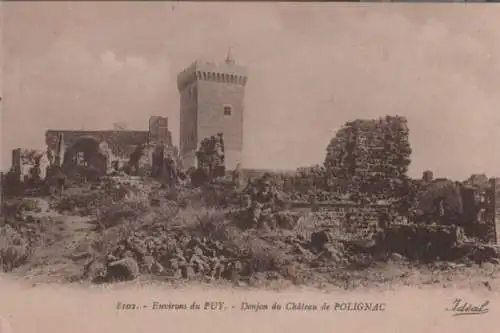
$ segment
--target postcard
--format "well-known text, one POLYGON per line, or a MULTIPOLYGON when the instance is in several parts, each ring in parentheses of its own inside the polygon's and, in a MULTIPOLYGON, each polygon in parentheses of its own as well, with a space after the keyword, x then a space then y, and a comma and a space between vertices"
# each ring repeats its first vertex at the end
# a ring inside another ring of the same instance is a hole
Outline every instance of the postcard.
POLYGON ((0 333, 99 332, 343 332, 496 332, 500 303, 500 31, 500 8, 494 4, 243 2, 15 2, 1 2, 1 104, 0 333))

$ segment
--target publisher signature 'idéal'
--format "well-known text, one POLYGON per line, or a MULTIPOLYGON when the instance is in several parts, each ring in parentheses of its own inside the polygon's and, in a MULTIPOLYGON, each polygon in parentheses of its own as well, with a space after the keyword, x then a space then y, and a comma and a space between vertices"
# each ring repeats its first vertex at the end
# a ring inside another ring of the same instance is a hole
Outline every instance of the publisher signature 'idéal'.
POLYGON ((480 304, 476 304, 467 302, 461 299, 454 299, 452 307, 446 310, 453 312, 453 316, 468 315, 478 315, 485 314, 489 312, 489 308, 488 308, 490 301, 488 300, 480 304))

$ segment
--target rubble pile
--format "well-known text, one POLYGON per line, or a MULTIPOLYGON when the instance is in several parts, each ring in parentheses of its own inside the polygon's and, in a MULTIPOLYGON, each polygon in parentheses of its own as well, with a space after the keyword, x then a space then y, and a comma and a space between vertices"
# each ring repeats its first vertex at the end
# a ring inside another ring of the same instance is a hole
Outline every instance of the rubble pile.
POLYGON ((496 264, 500 264, 500 248, 496 245, 480 243, 472 241, 465 241, 454 247, 454 257, 464 260, 481 264, 487 262, 496 264))
POLYGON ((321 232, 317 232, 307 239, 292 231, 288 231, 268 233, 251 230, 243 232, 237 229, 226 228, 223 235, 208 237, 187 228, 177 227, 163 223, 157 223, 144 228, 138 229, 122 239, 103 256, 89 261, 85 268, 84 278, 99 282, 107 282, 119 280, 131 280, 142 274, 160 275, 175 280, 208 280, 249 281, 253 279, 270 280, 280 278, 296 280, 299 276, 312 268, 344 264, 348 262, 348 257, 340 251, 341 245, 332 238, 321 241, 321 232))
POLYGON ((489 258, 498 258, 499 253, 492 250, 488 253, 488 249, 492 248, 487 245, 480 245, 476 242, 470 242, 463 232, 463 229, 455 225, 421 224, 411 224, 407 225, 392 225, 388 227, 382 235, 379 235, 378 244, 383 246, 385 251, 389 253, 398 253, 411 260, 415 260, 427 262, 436 260, 453 261, 461 260, 465 258, 469 258, 475 261, 479 260, 484 261, 489 258))
POLYGON ((242 207, 235 218, 239 225, 244 229, 249 229, 253 228, 267 230, 275 230, 280 228, 293 229, 298 221, 299 215, 287 210, 287 203, 272 181, 272 177, 265 173, 261 178, 248 183, 247 187, 243 191, 241 203, 242 207))
POLYGON ((231 176, 227 175, 227 176, 218 178, 213 180, 209 183, 202 186, 202 190, 204 195, 204 201, 207 207, 215 207, 223 209, 231 207, 244 205, 246 198, 245 194, 238 190, 233 181, 231 176))
MULTIPOLYGON (((230 280, 247 279, 262 275, 267 279, 271 279, 299 274, 298 264, 304 270, 312 266, 331 265, 333 246, 326 244, 319 246, 311 243, 311 234, 305 235, 295 231, 299 216, 283 209, 276 190, 265 176, 258 181, 253 183, 239 195, 248 199, 246 204, 241 203, 233 205, 235 209, 226 214, 223 210, 216 209, 202 216, 198 216, 199 209, 190 213, 186 211, 165 221, 160 221, 138 227, 119 240, 116 245, 102 253, 102 257, 90 261, 86 267, 85 277, 96 281, 124 280, 133 279, 140 274, 158 274, 175 279, 221 279, 230 280), (242 222, 246 227, 241 230, 242 222), (188 215, 196 212, 197 216, 188 215), (189 219, 182 222, 183 217, 189 219), (247 215, 242 218, 242 213, 247 215)), ((335 250, 335 259, 340 254, 335 250)))
POLYGON ((113 206, 118 210, 127 210, 127 207, 133 210, 140 209, 141 206, 147 205, 147 201, 150 193, 148 187, 145 186, 135 185, 130 182, 125 182, 113 177, 106 177, 99 183, 86 186, 70 188, 66 190, 58 197, 53 198, 52 208, 62 213, 72 212, 82 216, 94 216, 113 206))
MULTIPOLYGON (((126 258, 137 263, 140 273, 149 274, 158 274, 170 276, 176 278, 193 279, 197 277, 228 278, 233 274, 232 270, 239 266, 236 250, 223 246, 221 242, 203 237, 190 235, 186 230, 171 230, 164 224, 157 224, 146 230, 135 231, 128 237, 119 242, 106 257, 106 266, 109 267, 114 265, 123 266, 118 263, 126 258)), ((129 263, 128 274, 123 274, 125 278, 135 276, 139 273, 131 271, 129 263)))
POLYGON ((332 190, 344 193, 357 193, 362 197, 381 199, 398 198, 403 192, 407 179, 406 174, 410 161, 411 148, 409 142, 409 131, 406 118, 397 116, 386 116, 386 117, 374 120, 356 120, 345 124, 327 146, 327 153, 324 164, 327 172, 332 190))

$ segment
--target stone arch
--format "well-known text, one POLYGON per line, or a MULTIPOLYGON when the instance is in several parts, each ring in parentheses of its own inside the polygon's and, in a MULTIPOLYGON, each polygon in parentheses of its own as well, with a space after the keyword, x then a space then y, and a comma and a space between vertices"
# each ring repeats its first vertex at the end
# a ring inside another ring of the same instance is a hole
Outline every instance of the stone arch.
POLYGON ((68 146, 65 152, 63 162, 63 168, 67 174, 78 174, 87 178, 93 178, 107 174, 107 172, 109 161, 110 148, 106 143, 97 138, 90 136, 84 136, 75 140, 72 144, 68 146))

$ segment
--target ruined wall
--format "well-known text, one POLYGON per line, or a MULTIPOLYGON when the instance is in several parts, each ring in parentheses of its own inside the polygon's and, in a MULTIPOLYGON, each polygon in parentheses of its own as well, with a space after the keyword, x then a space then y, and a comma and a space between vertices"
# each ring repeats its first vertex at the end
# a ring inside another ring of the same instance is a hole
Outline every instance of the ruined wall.
POLYGON ((428 170, 427 170, 423 172, 422 176, 422 180, 425 182, 432 182, 434 180, 434 176, 432 171, 428 170))
POLYGON ((484 242, 500 244, 500 237, 499 233, 500 223, 500 178, 493 178, 486 182, 482 181, 473 185, 469 180, 463 182, 461 188, 463 207, 462 225, 466 234, 474 237, 484 242))
POLYGON ((126 158, 134 151, 137 146, 148 142, 149 132, 147 131, 70 131, 48 130, 46 133, 46 142, 47 146, 50 150, 55 152, 57 149, 58 139, 61 134, 63 136, 64 146, 67 149, 76 144, 80 139, 91 138, 99 142, 105 142, 109 147, 114 156, 126 158))
POLYGON ((74 155, 79 153, 75 150, 82 150, 85 142, 92 141, 96 143, 99 154, 92 154, 105 157, 103 161, 95 161, 102 173, 112 170, 117 163, 120 168, 126 168, 130 167, 130 163, 134 164, 135 173, 151 175, 154 161, 153 152, 160 145, 171 154, 177 154, 176 149, 172 143, 172 137, 171 133, 168 129, 168 117, 152 116, 149 120, 149 131, 110 130, 104 131, 68 131, 48 130, 46 133, 46 142, 48 150, 55 156, 64 155, 65 160, 69 158, 75 161, 64 161, 65 165, 76 164, 78 159, 74 155), (103 171, 103 166, 100 165, 104 163, 106 164, 103 171), (66 155, 60 153, 60 151, 66 152, 66 155))
POLYGON ((151 176, 152 174, 154 156, 156 148, 155 146, 151 145, 147 145, 142 149, 141 154, 138 161, 138 165, 137 175, 144 176, 151 176))
POLYGON ((5 185, 4 187, 5 180, 5 176, 3 172, 0 172, 0 217, 3 216, 4 209, 4 191, 5 185))
POLYGON ((493 184, 494 201, 495 203, 494 209, 495 215, 495 221, 496 243, 500 245, 500 178, 496 178, 492 180, 493 184))
POLYGON ((487 192, 487 196, 486 201, 487 203, 485 211, 487 220, 490 227, 491 241, 493 243, 500 244, 500 178, 491 178, 490 181, 490 187, 487 192))
POLYGON ((30 149, 24 149, 18 148, 13 150, 12 151, 12 166, 10 172, 16 176, 21 182, 26 182, 31 179, 36 180, 42 180, 46 178, 47 170, 51 163, 50 155, 45 151, 30 149))
POLYGON ((308 228, 312 228, 316 229, 327 228, 338 235, 341 238, 345 238, 370 239, 372 236, 379 221, 380 214, 389 211, 389 205, 366 205, 362 206, 352 202, 333 202, 318 202, 313 205, 307 202, 294 202, 290 205, 292 210, 307 216, 304 222, 308 224, 308 228))
POLYGON ((152 116, 149 121, 149 133, 148 144, 159 144, 172 145, 172 138, 171 133, 168 128, 168 117, 152 116))
POLYGON ((328 146, 324 165, 332 182, 332 188, 361 194, 367 197, 386 199, 396 197, 405 192, 406 175, 410 162, 411 147, 409 141, 409 131, 406 118, 397 116, 387 116, 383 118, 372 120, 356 120, 345 124, 331 141, 328 146))
POLYGON ((432 216, 436 222, 441 218, 449 220, 456 223, 456 219, 463 214, 463 199, 464 191, 459 183, 454 182, 450 180, 436 180, 429 183, 423 183, 421 190, 417 198, 418 203, 416 208, 428 215, 432 216), (440 212, 441 207, 443 211, 440 212))

